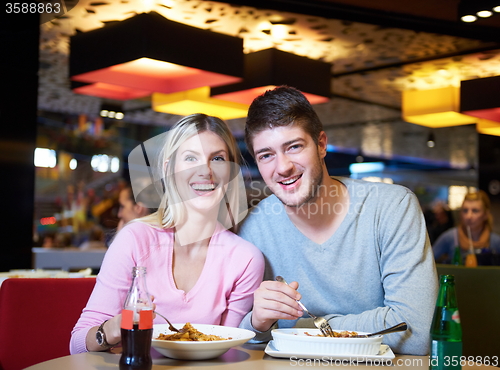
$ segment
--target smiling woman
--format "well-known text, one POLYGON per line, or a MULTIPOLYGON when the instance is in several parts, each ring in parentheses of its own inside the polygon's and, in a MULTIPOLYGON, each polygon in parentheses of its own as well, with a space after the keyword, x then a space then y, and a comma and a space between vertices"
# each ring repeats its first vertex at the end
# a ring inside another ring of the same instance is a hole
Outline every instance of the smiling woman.
POLYGON ((216 220, 220 205, 223 200, 230 178, 231 171, 227 146, 221 138, 216 134, 210 131, 206 131, 195 135, 188 139, 179 147, 178 154, 175 159, 174 168, 174 176, 176 185, 182 200, 182 206, 186 208, 191 220, 193 216, 193 212, 201 217, 216 220))
POLYGON ((235 140, 225 122, 216 117, 199 114, 184 117, 165 135, 160 155, 156 159, 158 171, 156 177, 165 189, 156 213, 129 222, 118 234, 107 252, 93 293, 72 334, 71 353, 105 350, 120 342, 121 308, 130 284, 130 270, 138 265, 147 267, 148 281, 148 291, 153 295, 157 310, 176 322, 230 326, 236 327, 252 306, 254 291, 262 281, 264 265, 263 256, 257 248, 229 231, 246 214, 246 200, 243 180, 238 163, 240 156, 235 140), (104 321, 102 328, 108 345, 98 345, 95 338, 97 329, 104 321))
POLYGON ((460 250, 461 259, 460 264, 463 264, 463 260, 466 255, 472 251, 476 256, 479 265, 483 265, 500 264, 500 236, 492 231, 493 223, 493 219, 490 209, 490 201, 487 194, 483 191, 479 190, 480 191, 467 193, 464 198, 460 212, 460 223, 457 227, 450 229, 442 234, 433 245, 433 249, 436 262, 441 263, 450 263, 455 249, 460 250))

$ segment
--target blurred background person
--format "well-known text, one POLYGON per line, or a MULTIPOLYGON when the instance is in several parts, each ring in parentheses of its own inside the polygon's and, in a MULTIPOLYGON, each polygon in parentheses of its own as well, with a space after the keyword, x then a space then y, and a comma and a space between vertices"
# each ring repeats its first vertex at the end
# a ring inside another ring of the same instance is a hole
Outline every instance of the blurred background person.
POLYGON ((52 233, 49 233, 44 235, 43 234, 43 238, 41 246, 42 248, 51 249, 56 247, 56 245, 55 241, 56 235, 52 233))
POLYGON ((54 243, 54 247, 57 248, 66 249, 71 248, 75 248, 75 246, 73 242, 74 236, 74 234, 70 232, 60 232, 56 234, 54 243))
POLYGON ((471 250, 471 244, 479 265, 485 265, 498 264, 498 255, 500 255, 500 235, 492 232, 493 226, 493 218, 490 211, 490 201, 487 195, 484 191, 480 190, 476 192, 469 192, 465 197, 460 210, 460 222, 458 226, 448 230, 441 235, 433 245, 434 255, 437 263, 450 263, 453 257, 456 246, 460 248, 462 263, 465 257, 471 250))
POLYGON ((91 228, 89 233, 88 240, 84 241, 79 247, 80 251, 97 250, 103 250, 107 249, 105 242, 105 234, 101 227, 96 225, 91 228))
POLYGON ((454 227, 454 222, 452 213, 448 206, 442 201, 437 201, 433 206, 427 221, 428 223, 428 230, 429 238, 432 245, 435 242, 441 234, 450 229, 454 227))
POLYGON ((127 186, 119 192, 119 205, 118 218, 120 219, 118 224, 117 231, 121 230, 123 226, 132 220, 138 218, 151 214, 154 210, 146 207, 142 202, 136 202, 131 187, 127 186))

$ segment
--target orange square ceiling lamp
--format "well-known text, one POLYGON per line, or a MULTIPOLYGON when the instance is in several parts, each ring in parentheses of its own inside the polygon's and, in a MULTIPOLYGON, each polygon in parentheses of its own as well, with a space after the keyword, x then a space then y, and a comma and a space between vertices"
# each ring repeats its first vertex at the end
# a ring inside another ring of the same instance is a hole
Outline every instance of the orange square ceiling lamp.
POLYGON ((476 125, 476 129, 480 134, 491 135, 500 136, 500 123, 493 121, 489 120, 479 119, 476 125))
POLYGON ((224 120, 246 117, 250 105, 217 99, 210 97, 210 88, 207 86, 198 88, 169 94, 153 93, 151 99, 152 108, 154 111, 179 115, 187 115, 196 112, 218 117, 224 120))
POLYGON ((83 33, 78 33, 70 38, 70 76, 74 92, 106 98, 122 100, 144 97, 156 92, 167 94, 205 86, 212 87, 235 83, 242 80, 244 60, 242 39, 197 28, 171 21, 155 12, 150 12, 137 15, 122 21, 107 25, 102 28, 83 33))
POLYGON ((475 117, 460 113, 460 90, 458 87, 450 86, 449 87, 429 90, 415 90, 403 91, 402 100, 402 109, 403 119, 408 122, 434 128, 448 127, 461 125, 474 124, 479 120, 475 117))
POLYGON ((271 48, 251 53, 245 55, 244 81, 234 84, 211 88, 211 96, 217 99, 231 101, 236 103, 250 105, 255 97, 279 85, 286 85, 297 88, 307 97, 311 104, 325 103, 330 99, 331 79, 331 64, 271 48))

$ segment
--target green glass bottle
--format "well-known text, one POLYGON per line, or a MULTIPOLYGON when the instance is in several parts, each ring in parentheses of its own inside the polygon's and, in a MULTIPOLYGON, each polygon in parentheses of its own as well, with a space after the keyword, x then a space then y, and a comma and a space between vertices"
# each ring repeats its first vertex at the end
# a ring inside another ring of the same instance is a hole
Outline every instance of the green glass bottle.
POLYGON ((463 265, 462 257, 461 254, 461 250, 460 246, 456 246, 454 249, 454 252, 452 260, 452 264, 455 265, 463 265))
POLYGON ((429 368, 433 370, 456 370, 461 369, 462 343, 462 332, 455 290, 454 275, 440 275, 440 287, 433 318, 430 333, 431 338, 430 359, 430 364, 429 368))

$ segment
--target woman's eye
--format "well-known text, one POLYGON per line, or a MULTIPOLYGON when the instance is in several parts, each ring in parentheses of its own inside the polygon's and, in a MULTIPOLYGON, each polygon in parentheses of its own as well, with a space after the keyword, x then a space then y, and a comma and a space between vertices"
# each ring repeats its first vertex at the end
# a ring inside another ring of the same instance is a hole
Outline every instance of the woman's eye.
POLYGON ((214 161, 225 161, 225 158, 222 156, 217 156, 212 159, 214 161))
POLYGON ((192 156, 187 156, 185 159, 185 161, 187 161, 191 162, 196 160, 196 158, 192 156))

